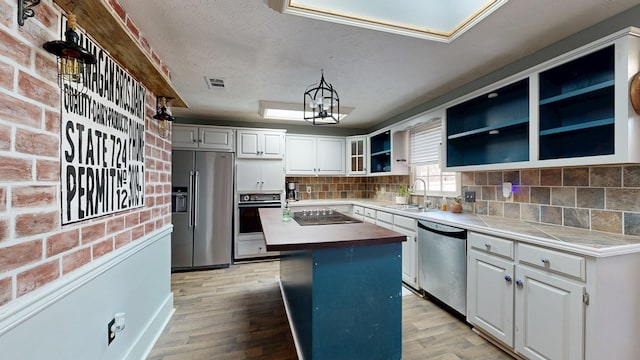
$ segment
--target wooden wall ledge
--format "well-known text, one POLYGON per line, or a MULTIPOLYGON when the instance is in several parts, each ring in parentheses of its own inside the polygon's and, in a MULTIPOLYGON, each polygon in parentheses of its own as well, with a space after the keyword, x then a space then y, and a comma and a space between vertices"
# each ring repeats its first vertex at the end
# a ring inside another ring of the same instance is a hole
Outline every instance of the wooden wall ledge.
POLYGON ((150 57, 141 47, 138 40, 134 38, 115 12, 103 0, 85 0, 81 1, 53 0, 57 5, 67 12, 72 10, 77 16, 78 25, 83 29, 105 50, 137 79, 141 82, 152 92, 157 96, 165 96, 173 98, 171 102, 171 107, 187 107, 186 102, 173 87, 170 80, 150 57))

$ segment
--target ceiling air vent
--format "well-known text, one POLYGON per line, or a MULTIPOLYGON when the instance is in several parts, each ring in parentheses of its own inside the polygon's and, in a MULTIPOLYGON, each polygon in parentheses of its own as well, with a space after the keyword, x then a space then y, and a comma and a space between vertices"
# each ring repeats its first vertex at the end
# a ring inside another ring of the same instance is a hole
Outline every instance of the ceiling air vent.
POLYGON ((225 84, 223 79, 217 78, 210 78, 205 76, 205 78, 207 85, 209 89, 223 89, 225 88, 225 84))

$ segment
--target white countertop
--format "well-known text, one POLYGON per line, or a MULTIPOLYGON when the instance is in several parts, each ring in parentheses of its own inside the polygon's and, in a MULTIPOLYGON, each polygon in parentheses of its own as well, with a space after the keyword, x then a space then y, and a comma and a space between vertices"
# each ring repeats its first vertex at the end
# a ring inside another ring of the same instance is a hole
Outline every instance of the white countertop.
POLYGON ((306 200, 289 203, 291 207, 327 207, 341 205, 358 205, 370 208, 420 220, 429 220, 444 224, 460 227, 468 230, 535 244, 595 257, 606 257, 640 252, 640 237, 602 232, 569 227, 544 224, 500 217, 471 214, 458 214, 447 211, 433 210, 426 212, 414 212, 391 208, 392 202, 369 199, 326 199, 324 200, 306 200))

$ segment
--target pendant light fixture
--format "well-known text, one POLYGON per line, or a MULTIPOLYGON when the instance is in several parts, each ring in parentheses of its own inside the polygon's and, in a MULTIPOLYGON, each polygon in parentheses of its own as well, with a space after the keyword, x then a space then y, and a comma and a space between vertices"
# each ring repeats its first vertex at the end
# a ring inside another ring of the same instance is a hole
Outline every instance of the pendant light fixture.
POLYGON ((96 64, 96 57, 85 49, 79 45, 79 36, 76 32, 76 17, 73 13, 69 13, 67 17, 67 25, 65 33, 65 40, 49 41, 43 45, 44 49, 58 57, 58 73, 59 85, 64 93, 73 90, 83 94, 86 90, 84 83, 87 76, 90 72, 90 68, 86 66, 96 64))
POLYGON ((319 83, 311 85, 304 93, 304 119, 314 125, 334 124, 338 124, 340 119, 340 112, 339 97, 337 92, 332 85, 326 82, 324 78, 323 69, 321 72, 321 79, 319 83))
POLYGON ((172 98, 161 96, 156 98, 156 114, 152 117, 158 121, 158 133, 160 137, 164 138, 168 138, 170 131, 170 125, 169 123, 174 121, 175 119, 171 114, 168 108, 168 103, 172 98))

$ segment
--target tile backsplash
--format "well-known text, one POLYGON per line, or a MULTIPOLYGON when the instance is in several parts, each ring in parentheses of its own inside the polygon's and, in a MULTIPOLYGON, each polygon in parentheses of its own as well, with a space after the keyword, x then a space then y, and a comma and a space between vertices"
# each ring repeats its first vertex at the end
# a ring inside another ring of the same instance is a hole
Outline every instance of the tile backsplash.
POLYGON ((626 165, 622 166, 609 166, 513 170, 505 171, 471 172, 462 172, 462 191, 476 191, 476 203, 463 203, 464 211, 478 214, 499 216, 535 222, 630 235, 640 235, 640 165, 626 165), (513 195, 508 199, 504 198, 502 186, 504 182, 511 182, 513 195))
POLYGON ((352 177, 323 177, 319 176, 301 177, 286 177, 287 182, 291 181, 298 182, 299 196, 301 200, 315 199, 338 199, 361 198, 384 200, 393 201, 396 194, 399 190, 401 184, 409 185, 410 177, 406 175, 398 176, 352 177), (307 192, 307 187, 311 187, 311 192, 307 192))

